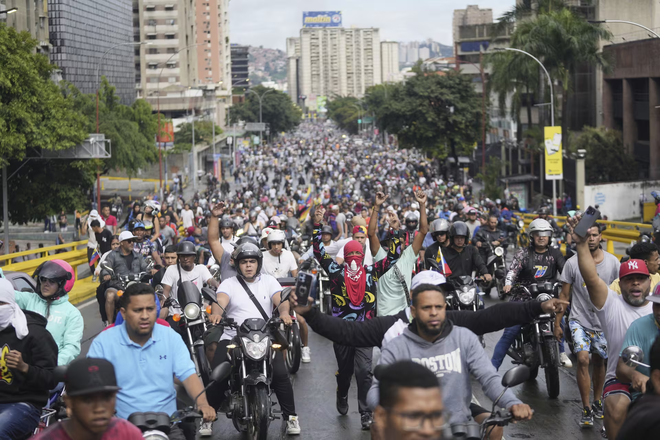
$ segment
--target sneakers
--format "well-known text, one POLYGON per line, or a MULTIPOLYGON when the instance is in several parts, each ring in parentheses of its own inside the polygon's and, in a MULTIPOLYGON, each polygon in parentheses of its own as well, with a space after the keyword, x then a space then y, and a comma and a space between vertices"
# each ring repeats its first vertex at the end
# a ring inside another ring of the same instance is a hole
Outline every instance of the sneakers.
POLYGON ((373 422, 372 414, 370 413, 366 413, 366 412, 361 414, 361 426, 362 430, 370 430, 370 428, 373 422))
POLYGON ((566 353, 564 352, 565 353, 560 353, 560 363, 566 368, 570 368, 573 366, 572 362, 566 353))
POLYGON ((582 416, 579 425, 583 428, 589 428, 593 427, 594 423, 594 419, 593 414, 590 408, 588 407, 584 407, 582 412, 582 416))
POLYGON ((290 435, 298 435, 301 433, 301 429, 299 423, 298 417, 292 415, 288 417, 287 424, 287 434, 290 435))
POLYGON ((595 401, 592 405, 592 411, 594 418, 599 419, 603 419, 604 417, 604 413, 602 404, 602 400, 597 400, 599 401, 595 401))
POLYGON ((339 392, 337 392, 336 403, 336 407, 338 411, 341 415, 345 415, 347 414, 349 409, 348 400, 348 396, 340 396, 339 392))
POLYGON ((304 363, 310 363, 311 361, 311 351, 309 347, 302 347, 301 361, 304 363))
POLYGON ((608 437, 606 431, 605 426, 603 426, 600 433, 601 433, 601 437, 605 439, 609 438, 608 437))
POLYGON ((212 429, 213 423, 211 422, 202 422, 200 426, 199 432, 200 436, 204 437, 208 437, 212 436, 212 429))

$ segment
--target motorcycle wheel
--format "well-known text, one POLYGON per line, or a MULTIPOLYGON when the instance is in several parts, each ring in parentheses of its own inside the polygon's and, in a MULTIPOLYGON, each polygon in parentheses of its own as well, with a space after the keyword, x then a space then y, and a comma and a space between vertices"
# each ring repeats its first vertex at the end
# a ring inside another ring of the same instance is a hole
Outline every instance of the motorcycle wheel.
POLYGON ((560 391, 559 370, 558 350, 556 348, 556 344, 549 344, 544 346, 544 358, 546 359, 547 365, 545 368, 545 374, 547 391, 550 398, 554 399, 558 397, 560 391))
POLYGON ((539 367, 538 365, 530 369, 530 374, 528 380, 529 381, 535 381, 538 375, 539 367))
POLYGON ((195 348, 195 352, 200 371, 199 372, 204 385, 205 386, 209 384, 211 379, 210 378, 211 370, 210 365, 205 353, 204 346, 200 345, 195 348))
POLYGON ((270 406, 271 404, 266 385, 261 383, 249 389, 250 396, 248 399, 248 404, 250 408, 250 415, 251 419, 248 424, 247 432, 249 440, 266 440, 268 436, 268 429, 270 421, 270 406))
POLYGON ((289 347, 286 351, 285 363, 290 374, 295 374, 299 370, 301 361, 301 349, 302 345, 300 335, 300 330, 298 324, 294 324, 287 330, 287 336, 289 347))

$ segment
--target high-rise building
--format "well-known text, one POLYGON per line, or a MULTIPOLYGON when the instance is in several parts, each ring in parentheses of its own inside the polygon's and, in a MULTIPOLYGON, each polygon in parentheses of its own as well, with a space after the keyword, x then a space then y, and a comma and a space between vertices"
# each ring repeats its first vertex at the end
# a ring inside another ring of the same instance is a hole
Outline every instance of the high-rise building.
POLYGON ((17 10, 10 14, 0 14, 0 22, 4 22, 7 26, 12 27, 19 31, 28 31, 34 39, 38 41, 37 52, 48 55, 50 51, 48 17, 47 0, 5 0, 3 5, 0 5, 0 11, 16 8, 17 10))
POLYGON ((294 37, 290 38, 287 38, 286 43, 287 67, 287 86, 289 94, 293 102, 298 102, 300 94, 300 66, 301 50, 300 43, 301 39, 298 37, 294 37))
POLYGON ((407 55, 407 63, 412 64, 416 63, 419 59, 420 58, 419 53, 419 47, 418 43, 414 42, 416 43, 409 43, 407 55))
POLYGON ((468 5, 466 9, 460 9, 454 10, 453 23, 453 41, 456 42, 459 38, 459 26, 493 23, 493 16, 492 9, 480 9, 478 5, 468 5))
POLYGON ((62 78, 72 83, 84 93, 95 93, 98 87, 100 76, 106 76, 109 82, 116 88, 116 92, 123 104, 131 104, 135 99, 135 75, 133 63, 134 47, 131 46, 133 31, 132 0, 90 0, 83 2, 75 2, 68 0, 48 0, 48 22, 49 40, 51 45, 50 60, 60 69, 62 78))
POLYGON ((427 47, 420 47, 419 50, 419 59, 425 60, 429 58, 430 58, 430 49, 427 47))
POLYGON ((136 51, 135 67, 137 95, 146 99, 168 117, 176 119, 186 116, 193 108, 196 115, 206 113, 215 119, 218 124, 224 126, 226 107, 229 103, 231 91, 231 54, 229 40, 228 0, 134 0, 135 41, 152 43, 140 52, 136 51))
POLYGON ((381 44, 381 78, 383 82, 389 82, 398 81, 399 77, 399 42, 393 42, 383 41, 381 44))
POLYGON ((300 51, 301 55, 300 70, 300 88, 297 94, 307 96, 307 105, 313 106, 318 96, 329 96, 335 95, 362 97, 368 87, 381 83, 381 66, 379 30, 374 28, 303 28, 300 32, 300 51))
POLYGON ((237 87, 249 87, 249 48, 246 46, 240 46, 237 44, 232 44, 231 49, 231 82, 232 88, 237 87))

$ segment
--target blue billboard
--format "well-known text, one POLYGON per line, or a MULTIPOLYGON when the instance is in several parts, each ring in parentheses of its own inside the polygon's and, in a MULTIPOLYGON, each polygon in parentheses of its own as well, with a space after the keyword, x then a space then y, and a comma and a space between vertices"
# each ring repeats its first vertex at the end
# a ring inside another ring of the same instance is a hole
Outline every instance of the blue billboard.
POLYGON ((342 17, 340 11, 308 11, 303 13, 303 28, 335 27, 340 27, 342 24, 342 17))

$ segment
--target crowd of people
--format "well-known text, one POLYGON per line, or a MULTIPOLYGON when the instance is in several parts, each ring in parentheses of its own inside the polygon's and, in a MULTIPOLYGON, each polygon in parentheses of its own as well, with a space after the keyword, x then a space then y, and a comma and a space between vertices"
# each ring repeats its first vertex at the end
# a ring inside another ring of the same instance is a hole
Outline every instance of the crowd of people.
MULTIPOLYGON (((582 401, 580 427, 593 428, 595 419, 604 419, 603 435, 613 439, 653 438, 660 381, 660 342, 655 342, 660 324, 660 259, 655 242, 635 244, 625 264, 601 248, 603 225, 592 225, 584 237, 573 233, 582 214, 568 210, 565 229, 559 228, 545 206, 523 233, 517 224, 517 199, 491 200, 474 193, 471 179, 454 182, 438 161, 370 139, 359 142, 327 123, 303 123, 296 132, 278 138, 273 144, 243 150, 232 182, 209 180, 206 190, 185 198, 179 186, 163 200, 152 197, 131 204, 122 219, 111 214, 114 201, 81 219, 81 233, 88 236, 88 259, 99 285, 96 297, 105 330, 95 338, 84 359, 80 359, 83 317, 67 298, 76 278, 73 268, 62 260, 48 260, 35 271, 35 292, 16 291, 8 281, 0 278, 0 345, 4 345, 0 386, 0 438, 23 438, 33 432, 57 380, 53 370, 56 365, 69 365, 65 378, 68 419, 41 433, 41 438, 78 438, 86 430, 104 438, 142 438, 139 430, 124 421, 132 412, 173 412, 177 409, 175 378, 196 401, 203 418, 198 434, 212 436, 215 416, 223 407, 229 383, 223 380, 206 391, 186 344, 174 299, 184 282, 217 292, 208 312, 209 328, 203 338, 205 354, 212 368, 226 361, 236 330, 220 326, 224 317, 237 322, 279 314, 284 325, 291 325, 294 310, 301 330, 303 364, 313 363, 308 328, 332 341, 337 364, 335 408, 344 417, 349 411, 348 391, 355 376, 361 425, 377 439, 396 440, 413 431, 423 438, 440 439, 442 426, 487 421, 492 411, 472 402, 472 376, 488 397, 510 412, 514 420, 531 420, 534 410, 501 384, 499 368, 522 327, 542 314, 553 314, 563 367, 577 361, 577 382, 582 401), (502 278, 501 298, 516 298, 474 311, 448 310, 447 296, 457 278, 476 275, 486 295, 494 288, 494 277, 502 278), (288 301, 281 301, 283 279, 298 275, 312 264, 328 277, 329 313, 322 313, 315 301, 298 304, 295 290, 288 301), (558 297, 542 302, 518 294, 525 287, 546 280, 562 284, 558 297), (497 274, 486 263, 497 246, 512 254, 504 274, 497 274), (632 367, 619 356, 628 346, 638 346, 651 365, 632 367), (504 329, 491 357, 478 336, 504 329), (550 243, 558 233, 569 236, 570 259, 550 243), (373 347, 380 347, 381 372, 374 378, 373 347), (565 350, 564 334, 570 332, 572 352, 565 350), (138 277, 126 287, 124 276, 138 277)), ((281 351, 274 356, 272 384, 290 436, 314 427, 298 417, 294 388, 281 351)), ((190 427, 184 424, 172 427, 170 439, 190 438, 190 427)), ((502 439, 503 426, 495 426, 486 433, 489 439, 502 439)))

